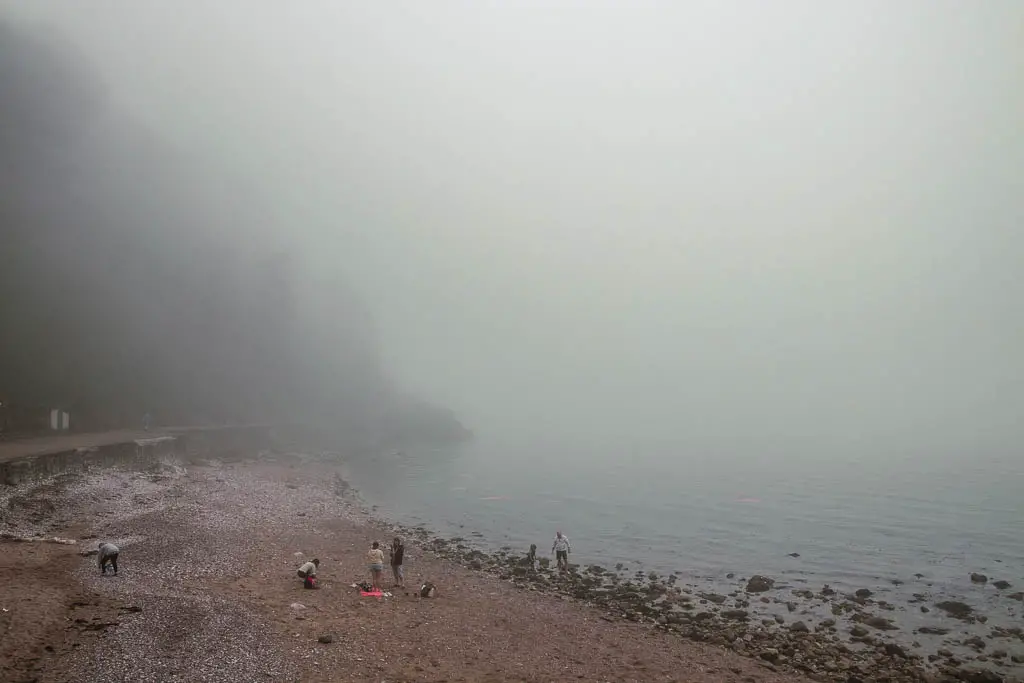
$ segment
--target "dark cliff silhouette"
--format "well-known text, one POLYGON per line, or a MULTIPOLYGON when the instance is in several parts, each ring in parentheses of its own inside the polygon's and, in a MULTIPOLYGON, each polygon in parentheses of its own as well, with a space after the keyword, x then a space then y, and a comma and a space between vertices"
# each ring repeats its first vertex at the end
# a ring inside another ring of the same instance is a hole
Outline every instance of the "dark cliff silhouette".
POLYGON ((55 39, 27 34, 0 23, 0 400, 8 406, 59 407, 70 412, 76 429, 97 429, 139 424, 147 411, 160 423, 309 421, 369 441, 396 437, 454 438, 465 433, 451 414, 404 396, 392 385, 379 363, 371 318, 339 277, 327 284, 309 279, 288 243, 288 225, 275 225, 273 199, 235 179, 204 173, 109 105, 102 86, 81 57, 55 39), (309 301, 330 301, 313 308, 309 301))

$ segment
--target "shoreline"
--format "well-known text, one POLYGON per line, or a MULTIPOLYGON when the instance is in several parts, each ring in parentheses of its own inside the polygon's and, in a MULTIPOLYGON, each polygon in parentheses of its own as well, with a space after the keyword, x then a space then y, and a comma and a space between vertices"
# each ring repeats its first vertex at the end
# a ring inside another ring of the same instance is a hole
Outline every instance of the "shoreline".
MULTIPOLYGON (((79 556, 80 548, 49 544, 4 542, 8 556, 41 550, 56 572, 71 572, 81 590, 112 625, 82 632, 99 636, 62 651, 69 627, 57 620, 34 662, 36 680, 92 680, 99 673, 73 668, 112 654, 122 668, 108 672, 116 681, 129 666, 141 676, 130 680, 226 680, 222 666, 268 680, 350 680, 337 672, 363 672, 355 680, 683 680, 850 680, 936 680, 942 664, 958 680, 1005 680, 981 677, 982 663, 942 658, 926 670, 923 661, 873 631, 852 642, 834 625, 805 620, 806 632, 795 625, 799 614, 784 624, 759 622, 750 605, 780 604, 782 588, 761 593, 707 594, 669 577, 624 577, 595 566, 580 568, 563 578, 521 567, 516 553, 487 554, 458 539, 440 539, 422 527, 410 528, 375 518, 339 474, 337 465, 309 457, 288 455, 233 462, 201 461, 182 469, 168 461, 150 473, 112 470, 69 476, 65 482, 38 484, 52 505, 34 516, 24 514, 41 496, 25 490, 18 527, 78 534, 81 544, 95 534, 121 542, 123 578, 101 580, 92 561, 79 556), (438 585, 438 599, 395 593, 392 598, 370 602, 349 587, 367 576, 361 562, 370 538, 397 532, 409 539, 408 585, 427 579, 438 585), (156 644, 169 639, 192 654, 207 653, 210 670, 189 679, 181 652, 157 651, 134 631, 142 628, 156 644), (321 557, 321 591, 304 591, 292 580, 299 555, 321 557), (185 623, 201 637, 182 637, 174 625, 181 615, 185 603, 185 623), (544 667, 555 660, 567 668, 556 675, 544 667), (260 658, 242 646, 259 643, 260 658), (266 679, 266 665, 283 677, 266 679), (331 636, 332 644, 318 643, 320 636, 331 636), (223 649, 237 661, 223 662, 223 649)), ((876 605, 864 597, 852 613, 863 614, 876 605)), ((828 603, 843 609, 848 600, 833 595, 828 603)))

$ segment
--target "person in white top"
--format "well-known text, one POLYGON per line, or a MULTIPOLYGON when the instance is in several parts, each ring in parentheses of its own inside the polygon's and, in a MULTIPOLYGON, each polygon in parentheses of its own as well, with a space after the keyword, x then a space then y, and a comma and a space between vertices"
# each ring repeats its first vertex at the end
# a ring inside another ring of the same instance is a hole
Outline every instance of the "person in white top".
POLYGON ((560 571, 566 571, 568 568, 568 555, 571 551, 571 546, 568 539, 561 531, 557 531, 556 536, 553 543, 552 550, 556 555, 557 564, 560 571))
POLYGON ((297 574, 299 578, 304 579, 308 576, 315 576, 320 563, 319 559, 314 558, 312 561, 308 561, 299 567, 297 574))

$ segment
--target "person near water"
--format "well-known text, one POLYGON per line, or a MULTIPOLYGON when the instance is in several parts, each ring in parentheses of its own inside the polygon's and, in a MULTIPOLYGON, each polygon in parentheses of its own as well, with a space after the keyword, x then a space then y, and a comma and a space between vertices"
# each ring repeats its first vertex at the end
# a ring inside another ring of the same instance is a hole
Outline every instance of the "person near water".
POLYGON ((528 553, 526 557, 526 561, 528 565, 531 570, 535 571, 537 570, 538 562, 536 555, 537 553, 537 548, 536 544, 531 544, 528 553))
POLYGON ((384 563, 383 551, 381 550, 377 541, 373 541, 371 549, 368 552, 368 559, 372 582, 372 591, 376 592, 381 590, 381 579, 384 563))
POLYGON ((566 571, 568 568, 568 555, 571 551, 571 546, 568 539, 561 531, 557 531, 556 536, 553 543, 552 550, 556 555, 557 564, 560 571, 566 571))
POLYGON ((98 565, 101 570, 101 574, 105 574, 106 570, 108 564, 112 566, 114 576, 118 575, 118 564, 119 548, 112 543, 100 542, 98 548, 98 565))
POLYGON ((320 562, 318 558, 315 558, 311 561, 309 561, 300 566, 297 572, 298 577, 304 580, 304 587, 309 588, 317 588, 316 575, 320 562))
POLYGON ((395 537, 390 552, 390 562, 393 574, 394 582, 395 587, 399 588, 404 587, 404 571, 403 567, 404 557, 404 547, 403 540, 399 537, 395 537))
POLYGON ((148 411, 143 415, 144 430, 149 431, 151 427, 152 419, 151 415, 148 411))

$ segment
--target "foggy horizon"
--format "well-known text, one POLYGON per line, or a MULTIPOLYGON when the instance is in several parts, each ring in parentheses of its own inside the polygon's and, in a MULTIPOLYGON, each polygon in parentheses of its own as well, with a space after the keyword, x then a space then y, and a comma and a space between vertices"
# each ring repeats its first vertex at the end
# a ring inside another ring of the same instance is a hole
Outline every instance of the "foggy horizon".
MULTIPOLYGON (((96 128, 150 147, 200 189, 179 201, 138 159, 114 161, 106 138, 87 134, 75 153, 91 184, 133 208, 196 202, 197 230, 233 257, 287 254, 303 277, 293 285, 304 319, 327 325, 334 305, 361 329, 325 337, 295 328, 288 342, 326 359, 339 339, 352 345, 337 355, 362 370, 373 356, 390 383, 453 412, 475 432, 523 432, 579 438, 649 438, 738 445, 760 453, 829 447, 845 455, 1018 448, 1024 411, 1024 234, 1024 107, 1019 40, 1024 8, 1016 3, 739 3, 302 3, 257 12, 239 0, 189 7, 104 1, 74 13, 58 2, 0 3, 0 27, 65 51, 80 74, 82 101, 102 113, 96 128), (134 203, 141 190, 131 180, 149 179, 150 206, 134 203)), ((140 208, 134 211, 154 252, 191 235, 140 208)), ((55 116, 78 123, 60 101, 55 116)))

